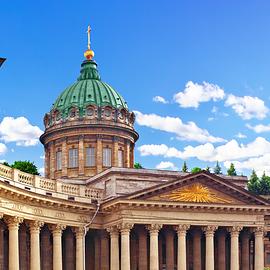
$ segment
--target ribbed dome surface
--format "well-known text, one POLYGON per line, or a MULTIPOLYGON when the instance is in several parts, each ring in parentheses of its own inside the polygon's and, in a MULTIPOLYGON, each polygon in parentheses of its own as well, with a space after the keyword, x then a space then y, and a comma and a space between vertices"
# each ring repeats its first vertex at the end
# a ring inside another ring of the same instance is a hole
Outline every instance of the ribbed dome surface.
POLYGON ((111 86, 101 81, 97 68, 97 64, 91 60, 87 60, 82 63, 81 68, 81 73, 78 79, 78 81, 63 91, 57 99, 53 106, 52 110, 57 110, 61 113, 63 117, 66 117, 70 108, 75 107, 79 109, 81 115, 83 114, 87 106, 91 105, 95 105, 99 107, 108 106, 119 109, 124 108, 128 109, 127 104, 120 94, 114 90, 111 86))

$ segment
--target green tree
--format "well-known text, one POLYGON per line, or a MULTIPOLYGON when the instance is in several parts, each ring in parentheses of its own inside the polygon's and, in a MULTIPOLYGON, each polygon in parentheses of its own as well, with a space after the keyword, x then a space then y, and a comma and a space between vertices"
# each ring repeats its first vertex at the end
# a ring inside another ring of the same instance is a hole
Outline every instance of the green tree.
POLYGON ((199 167, 194 167, 191 171, 191 173, 197 173, 202 171, 203 170, 199 167))
POLYGON ((221 166, 220 166, 218 161, 217 160, 216 165, 214 168, 214 173, 217 174, 222 174, 222 171, 221 166))
POLYGON ((231 162, 229 169, 227 170, 227 174, 230 176, 236 176, 237 175, 234 164, 232 163, 231 162))
POLYGON ((35 175, 39 175, 38 169, 37 168, 35 164, 33 163, 35 162, 25 161, 15 161, 11 166, 11 167, 22 171, 28 173, 35 175))
POLYGON ((269 195, 270 193, 270 177, 268 176, 266 176, 265 172, 264 172, 259 182, 259 194, 262 195, 269 195))
POLYGON ((134 168, 137 169, 143 169, 142 165, 140 163, 136 162, 134 164, 134 168))
POLYGON ((205 171, 209 172, 210 174, 210 167, 208 165, 205 169, 205 171))
POLYGON ((6 166, 10 167, 10 164, 8 162, 4 161, 2 164, 6 166))
POLYGON ((252 173, 248 182, 248 190, 256 194, 259 194, 260 190, 260 183, 259 178, 256 173, 255 170, 252 170, 252 173))
POLYGON ((188 171, 188 168, 185 160, 182 167, 182 170, 181 171, 185 173, 189 172, 188 171))

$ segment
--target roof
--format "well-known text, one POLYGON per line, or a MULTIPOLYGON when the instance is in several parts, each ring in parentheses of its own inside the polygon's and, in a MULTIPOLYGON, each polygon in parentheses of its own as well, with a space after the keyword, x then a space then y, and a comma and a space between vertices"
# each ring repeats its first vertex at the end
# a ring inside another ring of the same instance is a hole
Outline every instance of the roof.
POLYGON ((85 60, 82 64, 79 78, 76 82, 64 90, 57 99, 53 106, 52 110, 56 110, 60 112, 63 118, 67 117, 70 109, 74 107, 79 110, 81 116, 85 114, 86 108, 91 105, 100 107, 104 107, 109 106, 116 109, 122 109, 120 108, 128 109, 127 104, 121 95, 115 90, 111 86, 104 82, 102 82, 98 71, 96 62, 92 60, 85 60))

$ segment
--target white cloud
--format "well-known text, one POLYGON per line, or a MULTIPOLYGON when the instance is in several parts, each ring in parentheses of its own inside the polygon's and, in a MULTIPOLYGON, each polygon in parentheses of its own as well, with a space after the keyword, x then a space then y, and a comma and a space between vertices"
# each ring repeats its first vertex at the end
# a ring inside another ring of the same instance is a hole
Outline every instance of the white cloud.
POLYGON ((234 163, 235 168, 238 170, 242 171, 243 170, 253 170, 253 168, 260 177, 263 173, 264 172, 269 175, 270 173, 270 162, 269 164, 270 156, 270 152, 259 157, 250 158, 246 160, 242 161, 233 160, 224 162, 224 165, 227 169, 230 165, 230 163, 234 163))
POLYGON ((159 103, 167 104, 169 102, 163 97, 159 96, 155 96, 154 98, 153 96, 153 101, 159 103))
POLYGON ((259 124, 254 126, 253 126, 249 124, 248 124, 245 126, 257 133, 269 132, 270 130, 270 124, 268 125, 259 124))
POLYGON ((215 114, 218 112, 218 107, 214 106, 213 107, 211 111, 214 115, 215 114))
POLYGON ((12 142, 16 142, 16 145, 21 146, 32 146, 38 144, 39 138, 42 133, 42 131, 39 127, 31 125, 28 120, 24 117, 12 118, 14 117, 5 117, 0 124, 0 139, 7 143, 12 142))
POLYGON ((182 158, 182 152, 173 147, 168 147, 168 146, 164 144, 158 145, 152 144, 148 144, 150 145, 143 145, 139 147, 138 148, 139 153, 140 151, 141 156, 158 156, 171 157, 182 158))
POLYGON ((238 133, 234 136, 237 138, 244 139, 242 138, 247 138, 247 136, 246 135, 241 133, 241 132, 238 133))
POLYGON ((0 144, 0 155, 4 155, 7 151, 7 148, 5 144, 1 143, 0 144))
POLYGON ((165 144, 157 145, 152 144, 148 145, 143 145, 137 148, 142 156, 162 156, 166 158, 179 158, 181 159, 196 158, 200 160, 205 161, 211 162, 216 161, 224 162, 234 160, 245 160, 249 158, 255 157, 259 157, 266 154, 270 153, 270 142, 260 136, 253 141, 248 144, 239 144, 236 140, 232 140, 220 146, 216 147, 215 148, 213 144, 209 143, 204 144, 193 147, 194 146, 187 146, 181 151, 173 147, 169 147, 165 144))
POLYGON ((43 176, 44 176, 45 171, 44 167, 40 168, 39 168, 38 172, 43 176))
POLYGON ((154 114, 144 114, 138 111, 133 111, 136 115, 136 121, 139 125, 144 126, 150 127, 154 129, 176 134, 178 139, 182 140, 191 141, 195 141, 203 143, 206 142, 216 143, 217 142, 222 142, 226 141, 223 138, 215 137, 209 134, 207 130, 199 128, 195 123, 191 121, 186 123, 181 122, 183 121, 178 117, 170 117, 168 116, 164 117, 154 114))
POLYGON ((169 169, 175 170, 177 169, 175 165, 174 164, 174 163, 167 161, 161 161, 160 163, 156 165, 156 169, 164 170, 169 169))
POLYGON ((208 117, 208 119, 207 119, 209 122, 215 120, 215 118, 213 117, 208 117))
POLYGON ((242 119, 247 120, 254 118, 261 119, 265 118, 269 111, 269 109, 265 106, 264 101, 256 97, 247 96, 239 97, 238 97, 231 94, 227 97, 225 104, 225 106, 233 107, 232 108, 242 119))
POLYGON ((201 102, 207 102, 211 100, 216 101, 224 99, 225 95, 224 90, 222 89, 217 85, 206 82, 204 82, 201 84, 195 83, 191 81, 190 81, 186 83, 184 91, 178 93, 174 95, 174 101, 180 105, 180 107, 187 108, 193 107, 194 108, 198 108, 201 102))
POLYGON ((45 159, 45 155, 40 156, 40 159, 44 160, 45 159))

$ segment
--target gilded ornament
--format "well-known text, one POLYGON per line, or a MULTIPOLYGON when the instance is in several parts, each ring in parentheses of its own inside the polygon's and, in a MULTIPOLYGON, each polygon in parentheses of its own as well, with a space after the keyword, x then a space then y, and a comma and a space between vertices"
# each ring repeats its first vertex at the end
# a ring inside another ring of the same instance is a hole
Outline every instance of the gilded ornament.
POLYGON ((186 202, 207 203, 231 203, 231 201, 220 197, 212 191, 207 187, 199 183, 196 183, 186 187, 172 191, 170 194, 163 195, 160 197, 165 198, 171 200, 169 201, 186 202))

